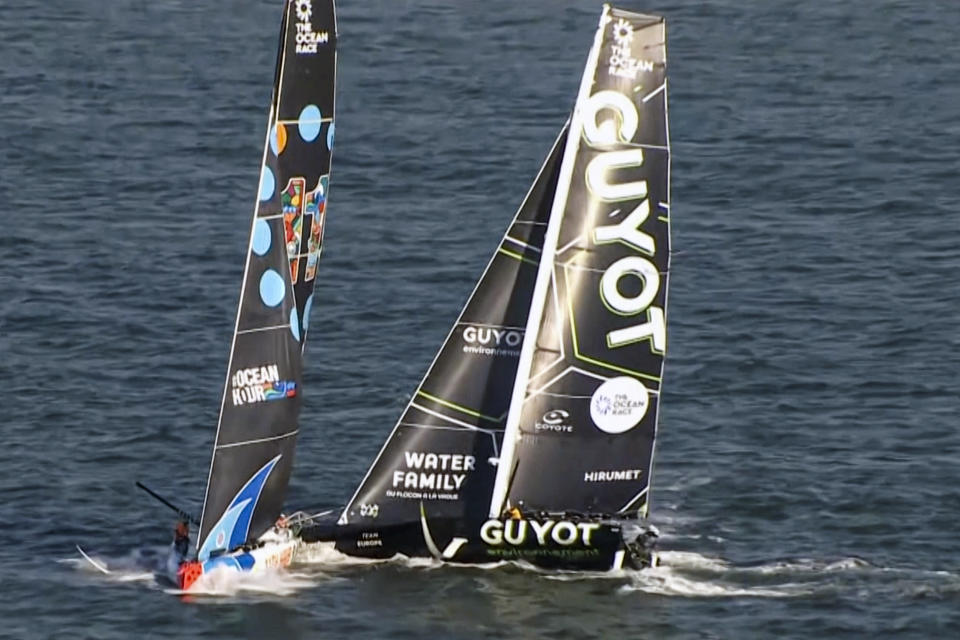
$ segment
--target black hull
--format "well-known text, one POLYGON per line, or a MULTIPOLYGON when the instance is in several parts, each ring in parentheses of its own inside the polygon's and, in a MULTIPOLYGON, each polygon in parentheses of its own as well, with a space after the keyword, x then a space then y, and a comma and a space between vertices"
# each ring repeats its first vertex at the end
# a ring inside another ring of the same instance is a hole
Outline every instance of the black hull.
POLYGON ((399 554, 413 558, 431 558, 454 564, 484 564, 503 561, 520 561, 548 570, 579 571, 604 571, 623 568, 640 569, 649 567, 653 561, 652 547, 655 534, 647 530, 629 544, 624 540, 623 526, 616 522, 582 519, 539 517, 518 519, 495 519, 472 521, 441 519, 385 525, 374 523, 368 526, 326 524, 320 523, 303 527, 299 534, 304 543, 333 542, 337 551, 353 557, 372 559, 387 559, 399 554))

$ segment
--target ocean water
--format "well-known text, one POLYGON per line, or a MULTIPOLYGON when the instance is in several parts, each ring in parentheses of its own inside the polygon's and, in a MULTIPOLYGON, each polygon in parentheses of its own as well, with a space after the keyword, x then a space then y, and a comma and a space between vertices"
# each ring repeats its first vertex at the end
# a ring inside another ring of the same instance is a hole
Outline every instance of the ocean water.
MULTIPOLYGON (((144 570, 166 544, 171 515, 133 487, 139 479, 197 511, 202 497, 230 341, 270 94, 280 2, 25 0, 0 6, 0 378, 4 391, 0 456, 0 637, 21 638, 780 638, 953 638, 960 627, 960 393, 960 181, 960 40, 960 14, 951 2, 666 0, 628 7, 667 15, 669 52, 673 243, 669 346, 650 512, 662 535, 663 567, 610 576, 549 575, 513 567, 449 568, 426 563, 354 564, 321 561, 253 582, 225 581, 211 595, 186 600, 166 592, 144 570), (76 559, 78 543, 115 572, 106 577, 76 559)), ((305 407, 289 506, 316 508, 341 506, 362 477, 470 291, 572 105, 601 4, 552 0, 470 2, 345 0, 341 4, 337 135, 325 245, 308 349, 305 407)))

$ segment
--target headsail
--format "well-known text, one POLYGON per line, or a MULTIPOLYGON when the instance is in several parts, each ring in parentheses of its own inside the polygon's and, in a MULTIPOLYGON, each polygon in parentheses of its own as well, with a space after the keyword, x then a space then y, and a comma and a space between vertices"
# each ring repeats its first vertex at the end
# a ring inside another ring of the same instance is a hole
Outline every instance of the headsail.
POLYGON ((483 514, 493 486, 502 433, 538 264, 568 127, 564 127, 508 230, 432 364, 384 446, 340 518, 340 524, 361 522, 380 525, 418 521, 422 507, 433 518, 462 519, 468 512, 483 514))
POLYGON ((287 0, 284 9, 275 79, 259 185, 235 329, 198 540, 201 561, 216 550, 230 549, 260 535, 274 523, 283 505, 293 458, 301 400, 302 356, 322 240, 333 139, 336 27, 333 0, 287 0))
POLYGON ((667 118, 665 27, 663 19, 605 7, 588 60, 572 120, 544 245, 507 422, 502 457, 488 514, 495 518, 507 507, 519 506, 522 511, 573 511, 595 514, 645 514, 666 341, 665 320, 669 258, 669 150, 667 118))

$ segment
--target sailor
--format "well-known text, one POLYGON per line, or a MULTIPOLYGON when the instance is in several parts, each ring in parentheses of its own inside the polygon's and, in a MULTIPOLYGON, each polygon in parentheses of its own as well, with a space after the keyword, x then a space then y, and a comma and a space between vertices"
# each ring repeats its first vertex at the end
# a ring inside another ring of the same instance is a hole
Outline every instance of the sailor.
POLYGON ((187 521, 183 520, 179 520, 176 524, 174 530, 174 538, 169 551, 166 562, 166 572, 172 577, 177 576, 181 565, 185 562, 189 547, 189 526, 187 521))
POLYGON ((183 520, 179 520, 175 527, 174 533, 173 550, 179 555, 181 559, 185 558, 187 554, 189 546, 189 525, 187 521, 183 520))

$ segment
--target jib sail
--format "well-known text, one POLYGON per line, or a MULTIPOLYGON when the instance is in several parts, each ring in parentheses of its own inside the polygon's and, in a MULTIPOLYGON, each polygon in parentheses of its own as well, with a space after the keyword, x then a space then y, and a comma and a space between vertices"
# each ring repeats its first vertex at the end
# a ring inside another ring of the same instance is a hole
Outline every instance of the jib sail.
POLYGON ((469 513, 483 515, 489 501, 500 453, 499 449, 543 241, 567 131, 564 127, 515 217, 435 359, 378 456, 339 519, 341 524, 385 525, 415 521, 421 516, 421 505, 431 518, 461 519, 469 513))
POLYGON ((302 353, 311 310, 329 188, 329 172, 334 133, 334 104, 336 24, 332 0, 288 0, 285 4, 273 92, 259 186, 226 381, 198 538, 200 560, 216 551, 233 548, 262 534, 277 519, 284 501, 293 458, 302 393, 302 353))
POLYGON ((669 213, 669 150, 667 118, 665 27, 663 19, 605 8, 581 83, 546 234, 507 421, 502 454, 488 515, 495 517, 508 510, 637 515, 646 511, 666 340, 667 279, 670 254, 669 213))

